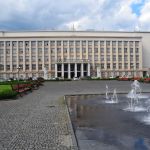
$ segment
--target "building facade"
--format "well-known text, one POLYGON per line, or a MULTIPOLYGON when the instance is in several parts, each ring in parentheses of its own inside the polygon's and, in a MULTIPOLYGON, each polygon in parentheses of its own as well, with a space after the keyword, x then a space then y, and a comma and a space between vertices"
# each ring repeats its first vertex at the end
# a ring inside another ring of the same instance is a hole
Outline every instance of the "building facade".
POLYGON ((148 47, 150 44, 147 39, 150 37, 149 34, 147 33, 133 32, 110 32, 82 31, 41 31, 33 32, 0 32, 0 78, 18 78, 18 71, 20 78, 36 77, 44 77, 46 71, 47 78, 59 77, 64 78, 82 77, 89 76, 103 77, 126 76, 142 76, 148 72, 149 65, 149 61, 144 54, 149 55, 148 47), (148 34, 148 38, 144 38, 145 34, 148 34))

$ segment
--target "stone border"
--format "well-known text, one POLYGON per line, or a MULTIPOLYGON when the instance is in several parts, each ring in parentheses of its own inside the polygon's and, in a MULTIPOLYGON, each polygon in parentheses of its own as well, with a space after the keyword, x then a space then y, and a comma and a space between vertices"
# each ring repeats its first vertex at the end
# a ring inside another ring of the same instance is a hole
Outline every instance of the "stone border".
POLYGON ((67 115, 69 123, 70 132, 71 132, 72 143, 72 147, 70 147, 74 150, 79 150, 78 142, 76 136, 76 134, 74 132, 73 125, 71 121, 69 109, 66 101, 66 94, 64 97, 65 106, 67 111, 67 115))

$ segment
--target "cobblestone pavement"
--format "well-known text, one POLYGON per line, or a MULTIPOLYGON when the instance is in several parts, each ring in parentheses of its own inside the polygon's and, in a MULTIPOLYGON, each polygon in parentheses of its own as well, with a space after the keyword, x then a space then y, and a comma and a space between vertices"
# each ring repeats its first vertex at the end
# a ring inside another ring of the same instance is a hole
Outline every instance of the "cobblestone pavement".
MULTIPOLYGON (((69 81, 67 82, 46 82, 44 86, 40 87, 40 89, 35 91, 15 100, 0 101, 0 150, 76 150, 77 148, 67 109, 63 99, 63 95, 76 94, 97 94, 101 93, 105 91, 105 87, 106 83, 112 90, 115 86, 119 92, 129 92, 131 82, 113 81, 69 81)), ((150 84, 142 84, 142 91, 146 92, 150 92, 150 84)))

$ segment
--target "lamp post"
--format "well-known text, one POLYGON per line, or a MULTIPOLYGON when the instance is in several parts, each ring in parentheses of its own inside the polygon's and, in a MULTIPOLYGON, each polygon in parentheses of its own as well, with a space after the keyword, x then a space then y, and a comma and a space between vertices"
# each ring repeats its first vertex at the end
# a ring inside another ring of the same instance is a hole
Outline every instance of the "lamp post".
POLYGON ((134 65, 132 65, 133 71, 133 80, 134 78, 134 65))
POLYGON ((18 86, 17 84, 18 87, 18 91, 19 89, 19 72, 21 68, 21 67, 18 66, 17 68, 18 72, 18 86))

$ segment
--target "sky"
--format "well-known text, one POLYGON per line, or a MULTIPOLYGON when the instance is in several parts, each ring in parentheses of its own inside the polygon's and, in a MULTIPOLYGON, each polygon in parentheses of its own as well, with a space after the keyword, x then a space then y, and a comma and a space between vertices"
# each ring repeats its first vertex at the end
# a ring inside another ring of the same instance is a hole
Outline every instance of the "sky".
POLYGON ((75 30, 102 30, 111 31, 109 30, 118 31, 150 31, 150 0, 0 0, 0 31, 27 30, 73 30, 73 26, 75 30))

